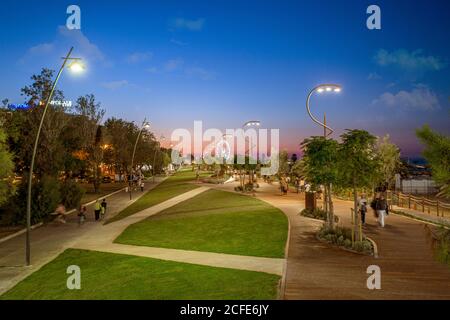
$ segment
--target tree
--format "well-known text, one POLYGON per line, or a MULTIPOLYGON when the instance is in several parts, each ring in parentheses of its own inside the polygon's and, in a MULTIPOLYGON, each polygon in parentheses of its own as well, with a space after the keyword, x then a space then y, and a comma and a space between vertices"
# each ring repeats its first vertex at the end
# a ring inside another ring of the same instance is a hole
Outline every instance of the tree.
MULTIPOLYGON (((342 141, 339 148, 339 182, 342 187, 348 187, 353 189, 355 220, 355 225, 359 225, 359 216, 357 213, 357 188, 371 187, 378 169, 379 164, 377 160, 375 146, 376 138, 367 131, 358 129, 350 130, 347 129, 345 133, 341 135, 342 141)), ((359 231, 356 227, 356 238, 358 239, 359 235, 359 231)))
POLYGON ((6 201, 14 192, 14 185, 12 184, 14 164, 12 160, 12 156, 7 147, 6 143, 6 135, 2 127, 2 120, 0 119, 0 164, 0 205, 6 202, 6 201))
POLYGON ((278 174, 279 178, 280 178, 285 175, 289 174, 290 169, 289 166, 289 159, 288 152, 284 150, 280 152, 279 157, 279 163, 278 174))
POLYGON ((86 159, 93 173, 94 178, 93 183, 95 192, 98 192, 101 182, 100 165, 103 159, 103 139, 102 130, 100 126, 100 122, 106 112, 101 107, 100 103, 95 100, 95 97, 92 93, 84 96, 79 97, 74 107, 76 117, 74 121, 77 125, 77 134, 80 144, 81 149, 86 155, 85 159, 86 159))
POLYGON ((384 188, 388 189, 392 184, 394 180, 395 174, 399 168, 401 163, 400 158, 400 150, 395 144, 391 143, 389 135, 387 135, 382 138, 377 138, 376 149, 377 158, 379 162, 379 171, 377 175, 377 183, 384 188))
POLYGON ((422 128, 417 130, 416 134, 419 139, 425 146, 423 153, 424 156, 429 163, 431 167, 433 180, 440 186, 440 191, 438 195, 442 195, 446 197, 450 197, 450 139, 449 137, 438 133, 432 130, 428 125, 424 125, 422 128))
MULTIPOLYGON (((24 169, 27 170, 31 160, 32 150, 40 121, 43 111, 43 106, 49 97, 53 81, 54 70, 43 68, 40 74, 31 76, 32 84, 21 89, 21 94, 27 99, 28 109, 20 112, 24 112, 24 118, 21 124, 21 134, 17 145, 19 150, 14 150, 19 158, 23 163, 24 169)), ((39 177, 45 175, 56 176, 63 167, 63 155, 65 151, 60 137, 63 130, 69 122, 69 116, 66 114, 67 108, 61 105, 49 105, 47 113, 44 120, 39 142, 39 147, 37 151, 36 158, 35 174, 39 177)), ((64 97, 61 90, 55 90, 52 100, 62 100, 64 97)))
POLYGON ((337 168, 338 154, 337 156, 338 145, 337 141, 323 137, 312 137, 303 141, 302 144, 304 155, 302 160, 303 162, 303 166, 302 170, 307 181, 313 184, 316 188, 323 184, 325 189, 324 202, 326 203, 327 219, 328 227, 333 229, 334 219, 334 211, 332 199, 332 184, 336 182, 337 176, 337 168))

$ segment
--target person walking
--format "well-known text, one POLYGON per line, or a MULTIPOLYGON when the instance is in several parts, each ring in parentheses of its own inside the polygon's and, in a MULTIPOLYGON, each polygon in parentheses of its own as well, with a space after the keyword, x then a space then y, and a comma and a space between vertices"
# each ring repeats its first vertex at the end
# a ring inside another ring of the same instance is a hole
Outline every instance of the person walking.
POLYGON ((66 210, 65 206, 61 203, 60 203, 55 210, 56 218, 55 220, 61 223, 66 223, 65 216, 66 210))
POLYGON ((364 194, 362 194, 358 202, 358 206, 360 214, 361 220, 362 225, 365 225, 365 220, 367 209, 367 202, 366 195, 364 194))
POLYGON ((86 206, 82 206, 79 210, 78 216, 79 218, 79 225, 82 225, 86 219, 86 216, 87 210, 86 206))
POLYGON ((102 219, 106 213, 107 205, 106 199, 104 198, 101 203, 101 211, 102 219))
POLYGON ((385 219, 388 214, 388 204, 384 196, 382 194, 379 199, 376 201, 375 208, 377 213, 379 225, 384 228, 385 224, 385 219))
POLYGON ((142 179, 140 186, 141 192, 145 191, 144 190, 144 185, 145 187, 144 182, 142 179))
POLYGON ((100 217, 101 209, 102 207, 99 201, 97 199, 94 205, 94 211, 95 217, 95 221, 98 221, 100 217))

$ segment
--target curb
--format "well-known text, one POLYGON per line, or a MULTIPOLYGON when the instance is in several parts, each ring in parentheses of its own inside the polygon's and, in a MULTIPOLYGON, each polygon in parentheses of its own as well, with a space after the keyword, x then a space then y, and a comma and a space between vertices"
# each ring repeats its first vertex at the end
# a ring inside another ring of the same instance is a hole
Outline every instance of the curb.
POLYGON ((373 247, 374 252, 373 256, 374 258, 378 258, 379 257, 378 252, 378 248, 376 243, 373 239, 366 236, 365 236, 367 240, 371 242, 373 247))
MULTIPOLYGON (((0 243, 1 243, 5 242, 9 240, 26 232, 26 228, 24 228, 14 233, 0 239, 0 243)), ((32 226, 31 227, 30 229, 33 230, 37 228, 38 228, 44 224, 43 221, 32 226)))
MULTIPOLYGON (((288 254, 290 242, 291 228, 291 223, 289 217, 285 214, 286 217, 288 221, 288 228, 287 239, 285 247, 285 256, 283 266, 283 271, 282 276, 280 280, 277 297, 277 300, 284 300, 286 287, 287 272, 287 268, 288 254)), ((281 211, 283 210, 278 209, 281 211)))

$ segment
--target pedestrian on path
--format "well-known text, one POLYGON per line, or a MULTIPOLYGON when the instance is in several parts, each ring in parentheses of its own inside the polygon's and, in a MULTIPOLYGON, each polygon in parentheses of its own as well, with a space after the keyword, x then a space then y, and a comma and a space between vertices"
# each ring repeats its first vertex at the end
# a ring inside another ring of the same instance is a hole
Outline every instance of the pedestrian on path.
POLYGON ((104 198, 101 203, 101 212, 102 220, 105 214, 106 214, 107 204, 106 199, 104 198))
POLYGON ((94 205, 94 211, 95 217, 95 221, 98 221, 100 217, 101 209, 102 207, 98 199, 97 199, 94 205))
POLYGON ((55 210, 56 218, 55 220, 61 223, 66 223, 65 216, 66 211, 65 206, 61 203, 60 203, 55 210))
POLYGON ((141 192, 145 191, 144 190, 144 185, 145 187, 143 180, 140 185, 141 192))
POLYGON ((367 209, 367 201, 366 196, 365 194, 361 194, 361 196, 358 202, 358 207, 361 219, 362 226, 363 225, 365 225, 365 220, 367 209))
POLYGON ((376 202, 375 207, 378 217, 378 223, 379 221, 380 226, 384 228, 385 224, 385 219, 388 214, 388 204, 384 196, 382 194, 379 199, 376 202))
POLYGON ((87 210, 86 206, 82 206, 79 210, 78 216, 79 218, 79 225, 82 225, 86 219, 86 216, 87 210))

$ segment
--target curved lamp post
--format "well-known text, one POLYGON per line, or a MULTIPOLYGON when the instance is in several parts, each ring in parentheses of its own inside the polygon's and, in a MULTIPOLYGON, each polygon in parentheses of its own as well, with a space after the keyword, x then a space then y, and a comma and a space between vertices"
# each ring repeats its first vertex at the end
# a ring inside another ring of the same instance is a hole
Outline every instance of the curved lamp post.
MULTIPOLYGON (((155 150, 153 159, 152 170, 152 174, 153 184, 155 181, 155 168, 156 154, 158 149, 159 151, 160 147, 160 143, 158 143, 158 147, 157 149, 155 145, 155 150)), ((164 141, 165 139, 166 138, 162 135, 161 134, 160 141, 164 141)))
POLYGON ((68 61, 72 61, 72 63, 68 66, 73 72, 78 73, 84 70, 84 67, 80 64, 81 58, 75 58, 71 57, 72 52, 74 48, 72 46, 66 56, 67 57, 63 57, 63 62, 61 67, 52 85, 51 90, 45 104, 35 140, 33 150, 30 167, 28 181, 28 185, 26 217, 26 264, 28 267, 31 263, 30 233, 31 227, 31 202, 32 182, 34 165, 39 139, 43 124, 44 119, 57 84, 60 77, 68 61))
MULTIPOLYGON (((146 118, 144 118, 144 120, 141 126, 141 128, 136 139, 134 146, 131 162, 130 178, 132 176, 133 172, 134 159, 137 146, 138 142, 143 130, 146 129, 150 128, 150 126, 149 122, 146 121, 146 118)), ((132 194, 131 181, 129 181, 129 189, 130 201, 132 198, 132 194)))
MULTIPOLYGON (((326 92, 324 93, 328 93, 332 92, 337 93, 341 92, 342 88, 340 85, 336 84, 320 84, 312 89, 309 93, 307 97, 306 104, 306 108, 309 115, 314 122, 318 124, 324 128, 324 137, 325 139, 334 132, 334 130, 328 126, 326 124, 325 115, 324 117, 324 121, 323 123, 321 122, 313 116, 310 110, 310 106, 309 105, 310 99, 313 93, 316 92, 320 94, 326 92), (328 134, 327 130, 329 130, 328 134)), ((328 205, 325 199, 327 198, 326 192, 324 192, 324 206, 326 211, 328 211, 328 205)), ((330 185, 330 191, 331 189, 331 183, 330 185)))
POLYGON ((309 115, 312 120, 316 123, 323 127, 324 127, 324 136, 326 137, 330 135, 335 131, 324 123, 321 122, 313 116, 310 110, 309 102, 311 97, 314 92, 321 93, 326 92, 324 93, 332 92, 339 93, 342 89, 340 85, 336 84, 320 84, 312 89, 309 93, 307 97, 306 104, 306 108, 309 115), (329 131, 327 135, 326 130, 330 130, 329 131))

